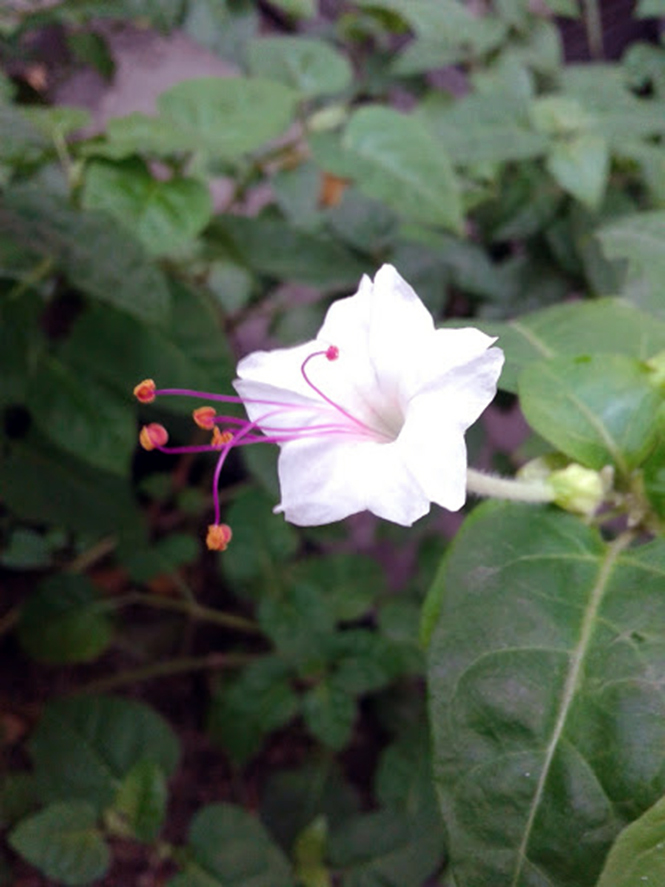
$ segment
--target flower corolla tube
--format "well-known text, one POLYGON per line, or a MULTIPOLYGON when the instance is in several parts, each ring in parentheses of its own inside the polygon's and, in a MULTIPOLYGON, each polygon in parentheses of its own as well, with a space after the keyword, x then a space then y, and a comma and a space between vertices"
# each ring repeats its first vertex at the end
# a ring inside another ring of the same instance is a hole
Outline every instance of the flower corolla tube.
POLYGON ((219 414, 216 407, 208 404, 193 411, 196 424, 213 433, 209 445, 168 448, 166 429, 155 423, 143 427, 140 442, 147 449, 175 452, 217 451, 218 459, 213 481, 215 520, 208 533, 208 546, 221 551, 231 539, 230 529, 221 523, 218 487, 222 467, 231 449, 265 441, 280 446, 278 469, 282 502, 274 509, 295 525, 323 525, 365 510, 406 527, 427 513, 432 502, 454 512, 465 503, 467 462, 464 433, 493 399, 504 358, 494 339, 474 328, 436 329, 431 315, 416 294, 391 265, 384 265, 372 280, 364 276, 356 294, 333 302, 315 339, 295 347, 253 352, 240 361, 234 386, 237 396, 178 389, 157 389, 151 379, 140 383, 134 393, 145 404, 157 396, 186 395, 217 404, 243 404, 248 418, 219 414))

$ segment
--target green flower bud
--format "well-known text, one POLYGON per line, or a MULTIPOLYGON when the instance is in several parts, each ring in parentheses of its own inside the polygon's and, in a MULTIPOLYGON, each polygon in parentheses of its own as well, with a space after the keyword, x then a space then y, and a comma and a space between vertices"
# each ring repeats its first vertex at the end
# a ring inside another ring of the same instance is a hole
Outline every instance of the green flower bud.
POLYGON ((608 491, 608 479, 606 475, 574 463, 562 469, 552 472, 547 481, 554 494, 554 502, 565 510, 588 517, 593 516, 603 502, 608 491))

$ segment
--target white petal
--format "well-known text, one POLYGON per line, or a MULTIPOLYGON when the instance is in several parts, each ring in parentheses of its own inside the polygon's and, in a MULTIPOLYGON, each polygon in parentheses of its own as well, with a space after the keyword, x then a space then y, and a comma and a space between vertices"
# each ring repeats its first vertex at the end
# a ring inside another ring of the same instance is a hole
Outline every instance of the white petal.
POLYGON ((335 444, 330 440, 319 438, 297 440, 283 445, 278 464, 282 500, 276 511, 284 511, 286 519, 293 523, 305 526, 329 523, 368 509, 378 516, 402 525, 408 526, 429 511, 430 503, 401 460, 398 447, 394 444, 381 444, 339 441, 335 444))
MULTIPOLYGON (((424 387, 437 385, 443 377, 456 367, 460 367, 470 363, 485 354, 496 340, 473 327, 459 329, 438 329, 431 335, 422 340, 421 345, 416 353, 412 364, 405 373, 402 383, 402 391, 407 397, 411 397, 424 387)), ((495 353, 501 354, 500 349, 494 349, 495 353)))

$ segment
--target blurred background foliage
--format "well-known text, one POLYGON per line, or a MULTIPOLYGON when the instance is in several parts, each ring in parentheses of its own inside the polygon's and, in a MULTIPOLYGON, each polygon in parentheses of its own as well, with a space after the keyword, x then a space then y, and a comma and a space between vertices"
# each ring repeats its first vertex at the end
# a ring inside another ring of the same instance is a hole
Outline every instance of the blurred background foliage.
MULTIPOLYGON (((529 362, 530 330, 558 351, 600 332, 616 352, 650 340, 643 357, 663 348, 665 258, 665 57, 657 24, 665 3, 603 4, 570 0, 358 0, 346 3, 299 0, 58 0, 4 4, 0 14, 0 559, 3 686, 0 740, 6 772, 0 787, 0 824, 9 838, 0 866, 6 884, 125 884, 386 887, 444 883, 444 839, 429 772, 419 609, 455 523, 434 514, 410 533, 360 517, 340 526, 298 530, 271 513, 277 498, 275 452, 254 449, 230 461, 221 493, 234 541, 221 557, 204 552, 200 541, 210 515, 211 460, 138 452, 137 430, 142 421, 165 421, 177 442, 197 442, 182 401, 139 408, 130 393, 147 376, 168 387, 229 391, 237 356, 259 346, 296 343, 315 333, 331 298, 352 292, 361 276, 391 261, 440 320, 472 317, 513 344, 504 388, 514 392, 514 367, 529 362), (118 84, 125 35, 187 41, 225 68, 165 85, 149 109, 100 113, 100 101, 72 103, 66 86, 84 75, 104 97, 118 84), (619 296, 651 317, 638 316, 600 297, 619 296), (558 314, 563 299, 596 314, 558 314)), ((543 447, 534 437, 517 454, 515 435, 500 431, 514 400, 506 393, 492 425, 475 428, 468 441, 473 456, 504 467, 543 447)), ((653 508, 663 517, 662 476, 656 460, 646 474, 653 508)))

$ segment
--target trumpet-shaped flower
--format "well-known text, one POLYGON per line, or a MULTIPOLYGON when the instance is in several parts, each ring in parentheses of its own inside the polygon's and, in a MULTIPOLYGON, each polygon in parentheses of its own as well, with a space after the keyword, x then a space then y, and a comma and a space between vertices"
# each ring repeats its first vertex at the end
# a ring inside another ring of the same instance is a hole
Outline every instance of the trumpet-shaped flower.
MULTIPOLYGON (((214 433, 209 446, 174 448, 178 451, 215 449, 220 453, 214 479, 215 527, 220 523, 217 486, 223 462, 232 448, 265 441, 280 446, 278 468, 282 502, 274 509, 299 526, 325 524, 365 510, 402 525, 410 525, 429 511, 432 502, 455 512, 465 503, 467 460, 464 433, 493 399, 504 356, 492 343, 496 340, 475 329, 436 329, 430 312, 392 266, 384 265, 372 281, 364 276, 356 294, 333 303, 315 340, 296 347, 256 352, 240 360, 234 385, 239 397, 169 389, 158 391, 149 379, 135 388, 136 397, 145 403, 162 394, 185 394, 216 402, 243 403, 248 419, 219 414, 208 404, 194 411, 196 424, 214 433)), ((160 426, 150 425, 141 433, 144 446, 168 451, 160 426)))

